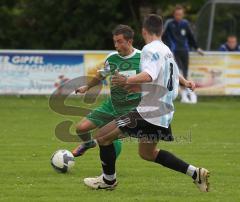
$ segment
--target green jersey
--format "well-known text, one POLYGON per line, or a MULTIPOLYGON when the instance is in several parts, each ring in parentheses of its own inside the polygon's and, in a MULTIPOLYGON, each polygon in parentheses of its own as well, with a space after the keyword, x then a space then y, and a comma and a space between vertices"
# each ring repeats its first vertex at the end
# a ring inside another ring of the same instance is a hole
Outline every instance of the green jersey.
MULTIPOLYGON (((126 76, 130 76, 138 74, 140 71, 140 57, 141 51, 134 49, 133 53, 129 55, 124 57, 119 55, 118 52, 114 52, 108 55, 108 56, 105 62, 105 66, 104 68, 105 72, 108 72, 110 76, 114 75, 116 69, 121 74, 125 75, 126 76)), ((124 114, 122 113, 127 113, 131 110, 137 107, 140 101, 141 95, 140 93, 131 93, 127 92, 124 88, 114 85, 110 84, 111 102, 116 112, 119 113, 124 114)))

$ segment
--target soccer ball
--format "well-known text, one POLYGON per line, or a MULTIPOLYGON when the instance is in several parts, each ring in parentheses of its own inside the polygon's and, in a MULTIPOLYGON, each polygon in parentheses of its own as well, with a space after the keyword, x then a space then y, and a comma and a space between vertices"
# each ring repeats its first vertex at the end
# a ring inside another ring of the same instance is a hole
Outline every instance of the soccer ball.
POLYGON ((74 157, 70 151, 66 150, 58 150, 52 155, 51 160, 51 164, 54 169, 59 172, 64 173, 65 173, 71 169, 75 164, 74 157))

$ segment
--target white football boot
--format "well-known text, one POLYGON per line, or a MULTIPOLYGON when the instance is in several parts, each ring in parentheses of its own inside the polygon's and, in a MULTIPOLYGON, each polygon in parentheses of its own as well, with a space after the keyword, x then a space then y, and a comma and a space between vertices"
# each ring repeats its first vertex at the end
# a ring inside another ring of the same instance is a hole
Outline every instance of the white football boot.
POLYGON ((103 175, 100 176, 91 178, 85 178, 84 180, 84 184, 93 189, 102 189, 113 190, 117 185, 117 181, 112 185, 106 184, 103 179, 103 175))
POLYGON ((190 103, 192 104, 196 104, 197 102, 197 96, 195 92, 189 89, 189 92, 188 92, 190 99, 190 103))
POLYGON ((190 103, 190 100, 188 96, 188 90, 184 88, 184 89, 181 90, 181 103, 190 103))
POLYGON ((208 181, 208 179, 210 175, 209 171, 207 169, 203 168, 197 168, 196 173, 197 171, 197 177, 194 181, 194 183, 198 188, 201 192, 207 192, 209 191, 209 187, 210 185, 208 181))

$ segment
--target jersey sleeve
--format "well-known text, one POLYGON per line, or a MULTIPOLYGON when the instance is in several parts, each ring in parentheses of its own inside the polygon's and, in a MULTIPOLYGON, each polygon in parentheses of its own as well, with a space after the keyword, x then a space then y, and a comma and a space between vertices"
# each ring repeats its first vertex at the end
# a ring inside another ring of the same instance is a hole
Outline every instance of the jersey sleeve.
POLYGON ((103 78, 105 78, 110 75, 111 71, 111 69, 108 59, 109 61, 110 56, 114 53, 110 53, 105 59, 104 63, 102 68, 98 70, 98 71, 103 78))
POLYGON ((196 49, 198 48, 198 45, 193 33, 191 28, 189 22, 185 20, 186 25, 187 29, 187 36, 189 43, 190 46, 196 49))
POLYGON ((142 72, 145 72, 150 75, 153 81, 157 79, 160 71, 162 67, 162 59, 158 52, 152 53, 154 52, 148 51, 150 50, 143 49, 141 57, 140 66, 142 72))

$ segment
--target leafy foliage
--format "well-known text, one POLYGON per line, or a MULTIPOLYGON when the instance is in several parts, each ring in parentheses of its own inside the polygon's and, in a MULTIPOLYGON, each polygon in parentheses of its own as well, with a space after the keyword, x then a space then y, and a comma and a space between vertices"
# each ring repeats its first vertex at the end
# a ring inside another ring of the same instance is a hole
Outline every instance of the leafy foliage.
MULTIPOLYGON (((173 6, 177 3, 183 3, 178 0, 173 1, 161 0, 162 1, 152 0, 148 1, 140 0, 110 0, 106 1, 102 0, 50 0, 1 0, 0 5, 0 19, 1 23, 0 32, 0 46, 3 50, 4 48, 13 49, 99 49, 113 49, 111 31, 118 23, 127 24, 133 27, 136 33, 135 42, 136 47, 141 48, 143 44, 141 36, 141 23, 143 16, 142 8, 147 8, 149 12, 155 12, 170 17, 173 6)), ((188 17, 191 20, 195 20, 197 12, 204 2, 204 0, 196 1, 185 1, 184 5, 187 9, 188 17)))

